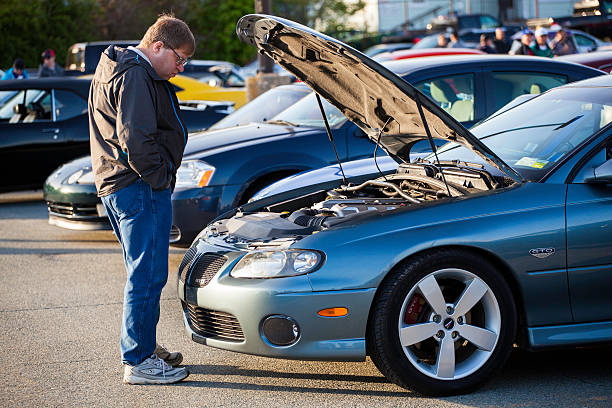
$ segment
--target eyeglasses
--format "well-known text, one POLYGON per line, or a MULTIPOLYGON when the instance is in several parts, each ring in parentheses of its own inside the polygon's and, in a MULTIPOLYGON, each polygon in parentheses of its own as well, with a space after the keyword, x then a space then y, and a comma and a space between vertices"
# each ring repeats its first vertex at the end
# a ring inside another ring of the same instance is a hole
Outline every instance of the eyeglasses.
POLYGON ((176 64, 179 65, 185 66, 186 65, 190 62, 190 58, 184 59, 186 58, 181 57, 173 48, 165 44, 165 46, 171 50, 175 55, 177 59, 176 60, 176 64))

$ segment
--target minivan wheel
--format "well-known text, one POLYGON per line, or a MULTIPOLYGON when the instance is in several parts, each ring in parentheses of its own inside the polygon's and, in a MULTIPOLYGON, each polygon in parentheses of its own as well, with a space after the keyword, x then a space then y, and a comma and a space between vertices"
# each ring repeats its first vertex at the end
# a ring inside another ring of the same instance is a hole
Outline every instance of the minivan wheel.
POLYGON ((430 395, 449 395, 471 391, 489 378, 493 372, 505 363, 512 349, 516 332, 517 319, 516 308, 510 288, 501 275, 490 263, 474 254, 459 250, 442 250, 420 255, 397 267, 385 280, 380 287, 371 311, 368 338, 368 347, 373 362, 389 380, 403 387, 430 395))

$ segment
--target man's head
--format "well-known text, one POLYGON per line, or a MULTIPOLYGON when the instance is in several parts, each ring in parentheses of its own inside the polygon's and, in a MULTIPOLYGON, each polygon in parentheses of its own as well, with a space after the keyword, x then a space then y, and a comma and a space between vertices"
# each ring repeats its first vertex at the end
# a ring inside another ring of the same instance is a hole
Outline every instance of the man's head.
POLYGON ((498 40, 504 40, 505 35, 504 31, 501 27, 497 27, 495 31, 495 38, 498 40))
POLYGON ((535 38, 538 45, 546 45, 547 43, 548 37, 548 33, 546 29, 541 27, 535 30, 535 38))
POLYGON ((490 46, 492 42, 492 37, 487 34, 482 34, 480 37, 480 43, 482 46, 486 46, 486 45, 490 46))
POLYGON ((437 38, 437 43, 439 47, 446 47, 448 41, 447 40, 444 34, 439 34, 437 38))
POLYGON ((45 49, 41 55, 43 59, 43 64, 48 67, 53 68, 55 65, 55 54, 53 49, 49 48, 45 49))
POLYGON ((184 70, 184 65, 193 54, 195 50, 195 41, 194 37, 186 23, 172 15, 165 14, 160 16, 154 24, 148 28, 138 47, 147 55, 154 69, 159 76, 164 79, 169 79, 173 77, 184 70))
POLYGON ((13 68, 13 74, 16 76, 22 75, 25 68, 24 60, 20 58, 16 58, 14 61, 12 68, 13 68))
POLYGON ((566 39, 567 35, 567 33, 564 29, 560 29, 556 32, 555 36, 557 40, 557 41, 561 41, 566 39))
POLYGON ((450 40, 454 42, 459 42, 459 36, 457 31, 452 31, 450 34, 450 40))
POLYGON ((530 46, 533 40, 533 32, 527 29, 524 29, 521 38, 521 43, 527 46, 530 46))

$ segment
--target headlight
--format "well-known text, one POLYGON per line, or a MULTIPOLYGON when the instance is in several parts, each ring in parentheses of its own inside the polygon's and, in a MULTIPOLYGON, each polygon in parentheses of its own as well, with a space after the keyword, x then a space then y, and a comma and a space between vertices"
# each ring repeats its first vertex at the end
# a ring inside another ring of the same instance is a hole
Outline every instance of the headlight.
POLYGON ((199 160, 187 160, 182 163, 177 172, 176 187, 204 187, 208 185, 215 171, 214 167, 203 161, 199 160))
POLYGON ((69 184, 94 184, 94 177, 92 169, 84 168, 86 169, 81 169, 77 171, 68 177, 66 183, 69 184))
POLYGON ((320 253, 309 250, 286 250, 284 251, 261 251, 248 253, 239 261, 230 273, 230 276, 237 278, 273 278, 294 276, 306 274, 315 271, 322 263, 323 257, 320 253))

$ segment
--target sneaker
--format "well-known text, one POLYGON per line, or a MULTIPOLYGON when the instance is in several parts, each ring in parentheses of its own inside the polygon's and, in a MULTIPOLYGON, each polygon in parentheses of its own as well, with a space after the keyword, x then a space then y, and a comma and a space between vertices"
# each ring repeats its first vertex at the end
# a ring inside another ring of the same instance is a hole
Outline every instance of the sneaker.
POLYGON ((130 384, 168 384, 175 383, 184 379, 190 374, 185 367, 178 368, 174 368, 168 365, 165 361, 153 354, 141 363, 135 366, 125 365, 124 372, 123 383, 130 384))
POLYGON ((156 343, 156 348, 154 352, 157 356, 163 360, 169 365, 173 367, 176 367, 182 362, 183 358, 182 354, 179 352, 170 352, 162 346, 156 343))

